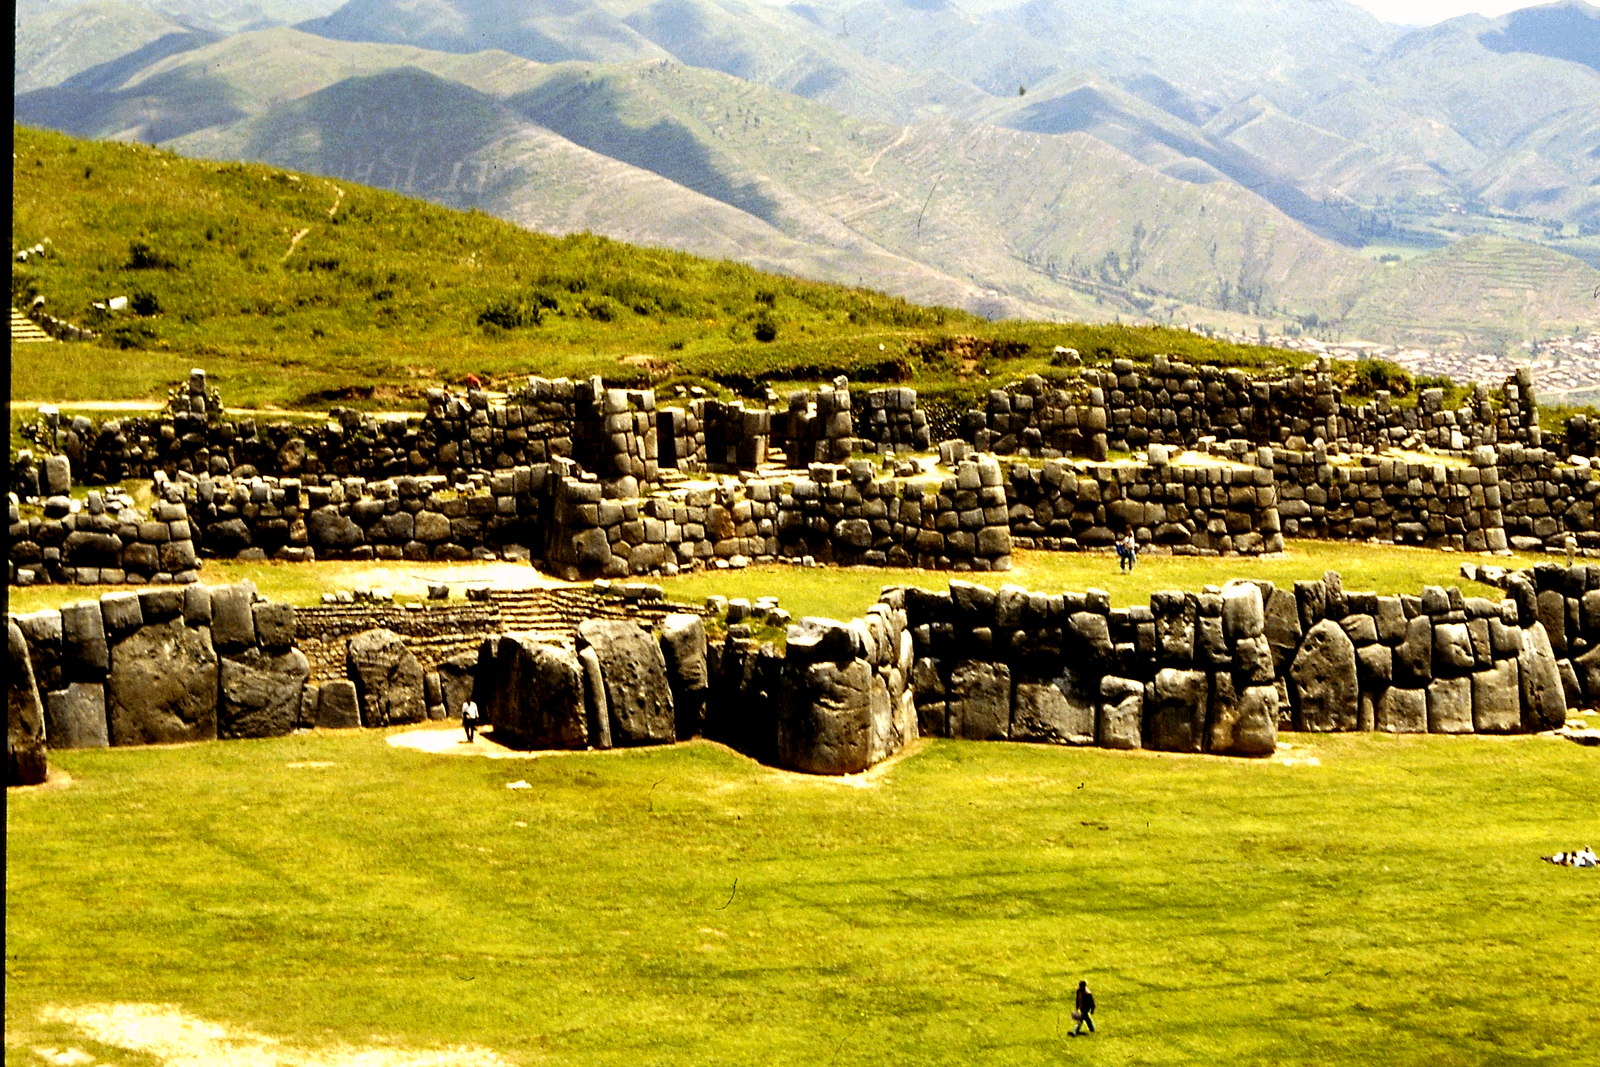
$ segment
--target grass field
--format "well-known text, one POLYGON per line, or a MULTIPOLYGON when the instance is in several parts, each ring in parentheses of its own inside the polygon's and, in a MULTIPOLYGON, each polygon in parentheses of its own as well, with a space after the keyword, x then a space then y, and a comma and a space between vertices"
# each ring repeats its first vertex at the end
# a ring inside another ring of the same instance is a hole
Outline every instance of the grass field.
MULTIPOLYGON (((1553 738, 1288 736, 1295 748, 1272 763, 937 740, 856 785, 771 771, 711 744, 493 762, 392 748, 378 731, 178 747, 68 752, 52 757, 72 785, 8 795, 6 1064, 49 1063, 33 1049, 87 1051, 97 1063, 154 1064, 71 1023, 111 1004, 167 1004, 195 1018, 277 1039, 312 1063, 368 1063, 329 1050, 392 1055, 464 1045, 511 1064, 1174 1064, 1577 1064, 1600 1038, 1592 970, 1600 873, 1552 867, 1538 855, 1600 838, 1594 752, 1553 738), (1070 993, 1081 976, 1098 992, 1100 1034, 1070 1041, 1070 993)), ((195 1063, 264 1063, 218 1044, 195 1063)))
MULTIPOLYGON (((1346 589, 1415 594, 1426 584, 1461 587, 1467 594, 1500 599, 1500 590, 1459 578, 1463 561, 1490 562, 1504 566, 1529 566, 1547 557, 1524 553, 1508 557, 1492 557, 1395 546, 1292 539, 1282 554, 1264 558, 1143 555, 1133 573, 1120 573, 1111 554, 1017 551, 1011 572, 962 573, 886 567, 802 568, 790 564, 754 566, 738 570, 710 570, 659 580, 669 598, 697 604, 710 595, 741 597, 777 596, 792 615, 856 616, 877 600, 884 585, 910 585, 943 590, 953 578, 996 587, 1007 582, 1040 591, 1107 589, 1118 607, 1147 602, 1151 591, 1165 589, 1195 590, 1236 577, 1269 580, 1285 588, 1298 579, 1320 579, 1328 570, 1340 571, 1346 589)), ((337 589, 383 588, 398 592, 403 599, 423 596, 427 582, 452 582, 452 596, 460 599, 463 584, 510 583, 515 571, 505 564, 319 562, 314 564, 206 560, 201 580, 214 585, 249 580, 269 599, 299 605, 317 604, 324 592, 337 589)), ((126 586, 36 586, 10 590, 12 611, 26 612, 91 598, 126 586)), ((539 579, 530 571, 515 584, 530 584, 539 579)))

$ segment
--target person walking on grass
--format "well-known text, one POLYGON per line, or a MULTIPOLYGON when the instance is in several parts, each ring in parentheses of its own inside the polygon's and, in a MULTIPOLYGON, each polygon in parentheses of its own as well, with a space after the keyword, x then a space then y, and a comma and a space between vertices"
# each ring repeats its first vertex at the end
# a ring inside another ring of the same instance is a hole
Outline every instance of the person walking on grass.
POLYGON ((1094 1033, 1096 1028, 1092 1016, 1096 1007, 1094 995, 1088 988, 1085 980, 1080 980, 1075 994, 1075 1009, 1072 1016, 1077 1020, 1077 1026, 1068 1036, 1079 1036, 1084 1026, 1087 1025, 1090 1033, 1094 1033))
POLYGON ((467 744, 473 743, 475 733, 479 724, 479 709, 474 700, 469 697, 462 706, 462 724, 465 732, 467 744))

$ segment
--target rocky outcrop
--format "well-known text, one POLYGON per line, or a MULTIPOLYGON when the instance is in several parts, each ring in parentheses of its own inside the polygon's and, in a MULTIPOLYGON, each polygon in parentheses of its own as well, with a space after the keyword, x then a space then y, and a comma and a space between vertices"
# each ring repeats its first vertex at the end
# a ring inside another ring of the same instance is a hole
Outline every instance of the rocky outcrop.
POLYGON ((422 669, 402 638, 391 630, 378 629, 360 633, 351 638, 347 647, 347 671, 357 690, 362 726, 381 727, 422 722, 426 717, 422 669))

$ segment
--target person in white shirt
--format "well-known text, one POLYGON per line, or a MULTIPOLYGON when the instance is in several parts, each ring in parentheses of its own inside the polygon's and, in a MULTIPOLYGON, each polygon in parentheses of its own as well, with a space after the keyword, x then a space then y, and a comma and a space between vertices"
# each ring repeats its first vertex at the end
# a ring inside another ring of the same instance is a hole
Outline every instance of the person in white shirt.
POLYGON ((466 737, 466 742, 470 744, 474 741, 475 732, 479 724, 480 715, 477 704, 469 697, 462 706, 462 723, 466 737))

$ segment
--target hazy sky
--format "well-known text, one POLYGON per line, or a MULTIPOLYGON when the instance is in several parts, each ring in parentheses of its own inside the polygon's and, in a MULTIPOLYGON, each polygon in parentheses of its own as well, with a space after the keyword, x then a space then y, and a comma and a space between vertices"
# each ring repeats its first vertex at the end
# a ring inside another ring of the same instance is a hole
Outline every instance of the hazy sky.
POLYGON ((1351 0, 1355 4, 1368 10, 1386 22, 1419 25, 1431 24, 1467 13, 1475 13, 1494 16, 1522 8, 1538 5, 1542 0, 1351 0))

